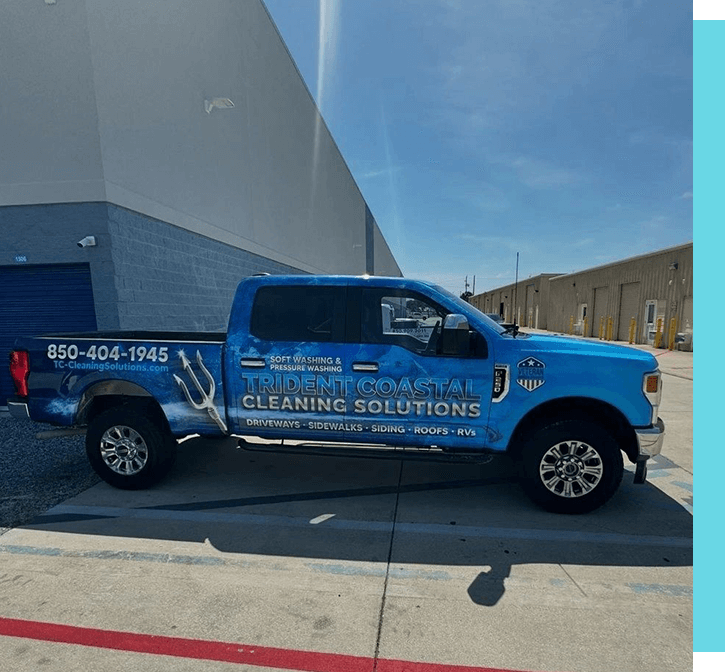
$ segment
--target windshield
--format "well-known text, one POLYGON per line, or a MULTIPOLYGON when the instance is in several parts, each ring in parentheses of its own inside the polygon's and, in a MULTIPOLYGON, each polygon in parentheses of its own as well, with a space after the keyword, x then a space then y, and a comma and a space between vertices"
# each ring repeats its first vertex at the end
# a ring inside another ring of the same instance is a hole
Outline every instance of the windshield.
POLYGON ((474 312, 477 318, 479 318, 483 321, 493 330, 500 334, 506 333, 506 328, 493 320, 473 305, 465 301, 448 290, 438 285, 434 285, 434 288, 439 292, 444 295, 463 310, 463 312, 474 312))

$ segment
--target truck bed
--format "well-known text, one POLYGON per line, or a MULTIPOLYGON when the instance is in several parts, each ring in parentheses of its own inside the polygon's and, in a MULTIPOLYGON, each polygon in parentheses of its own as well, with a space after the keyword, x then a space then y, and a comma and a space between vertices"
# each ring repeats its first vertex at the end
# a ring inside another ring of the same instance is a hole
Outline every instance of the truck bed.
POLYGON ((222 332, 143 331, 118 331, 46 334, 34 338, 20 337, 15 346, 29 353, 31 363, 29 408, 32 419, 64 426, 84 424, 84 411, 90 400, 98 395, 153 398, 160 406, 174 435, 227 433, 222 368, 222 355, 227 334, 222 332))

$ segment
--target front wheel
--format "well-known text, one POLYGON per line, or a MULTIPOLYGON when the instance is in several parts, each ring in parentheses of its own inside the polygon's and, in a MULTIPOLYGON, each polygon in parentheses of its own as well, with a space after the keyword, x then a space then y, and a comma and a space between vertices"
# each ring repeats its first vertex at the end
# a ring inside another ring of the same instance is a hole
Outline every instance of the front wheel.
POLYGON ((563 420, 549 423, 540 428, 527 438, 522 450, 522 487, 530 498, 545 509, 553 512, 574 514, 590 512, 607 502, 618 488, 623 475, 623 460, 617 441, 607 429, 595 422, 586 420, 563 420))
POLYGON ((114 487, 132 490, 146 488, 162 479, 168 472, 173 464, 176 453, 176 441, 162 421, 156 419, 147 406, 139 404, 129 404, 102 411, 90 422, 86 436, 86 452, 92 467, 101 478, 114 487))

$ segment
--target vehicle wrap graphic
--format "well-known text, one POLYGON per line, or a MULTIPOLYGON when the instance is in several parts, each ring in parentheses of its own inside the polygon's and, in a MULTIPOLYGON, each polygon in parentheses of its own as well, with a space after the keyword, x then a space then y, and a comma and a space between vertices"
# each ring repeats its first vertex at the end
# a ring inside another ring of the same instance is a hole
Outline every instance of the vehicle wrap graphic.
POLYGON ((402 378, 363 376, 356 379, 352 376, 255 372, 242 374, 243 389, 239 404, 242 409, 249 410, 330 413, 345 415, 370 415, 387 417, 448 418, 479 418, 481 414, 481 396, 475 393, 473 379, 423 378, 402 378))
POLYGON ((201 397, 201 402, 194 402, 188 388, 183 379, 174 373, 174 379, 181 388, 189 404, 194 408, 198 410, 206 410, 209 416, 219 427, 224 433, 228 433, 228 429, 217 408, 214 403, 214 398, 216 387, 214 379, 210 372, 204 365, 201 353, 197 349, 196 356, 197 364, 208 381, 209 389, 207 393, 192 369, 191 363, 182 348, 178 354, 184 370, 189 376, 191 380, 201 397))
POLYGON ((169 362, 169 346, 141 345, 135 342, 132 346, 122 343, 86 343, 82 342, 60 343, 52 342, 46 346, 46 354, 49 360, 54 361, 56 369, 108 370, 129 371, 168 371, 168 366, 157 366, 156 363, 163 364, 169 362))
POLYGON ((517 367, 517 383, 530 392, 531 392, 543 385, 545 381, 544 376, 545 364, 539 360, 533 357, 529 357, 518 362, 517 367))
MULTIPOLYGON (((55 390, 42 388, 34 393, 33 397, 40 406, 37 412, 40 419, 62 419, 63 424, 73 424, 84 394, 95 394, 94 389, 106 381, 123 381, 135 387, 136 395, 145 390, 156 399, 163 410, 173 431, 180 434, 197 432, 207 434, 228 433, 221 374, 221 343, 157 341, 134 339, 106 339, 58 336, 43 339, 43 370, 60 374, 55 390), (48 404, 41 401, 45 395, 49 395, 48 404), (189 352, 194 353, 193 358, 188 357, 189 352)), ((121 391, 115 393, 126 394, 130 392, 121 391)))

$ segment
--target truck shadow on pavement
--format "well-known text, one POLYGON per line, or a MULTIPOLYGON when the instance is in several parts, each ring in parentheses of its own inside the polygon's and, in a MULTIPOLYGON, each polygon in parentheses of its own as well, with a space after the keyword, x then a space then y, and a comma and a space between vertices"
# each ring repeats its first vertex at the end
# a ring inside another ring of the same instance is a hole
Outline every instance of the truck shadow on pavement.
MULTIPOLYGON (((380 563, 401 572, 413 571, 424 577, 446 580, 446 568, 466 567, 481 570, 466 590, 471 601, 482 606, 495 606, 504 594, 507 579, 515 565, 547 564, 625 567, 687 567, 692 565, 692 516, 683 505, 651 483, 635 486, 628 471, 616 496, 598 511, 580 517, 549 514, 531 504, 517 485, 511 464, 502 457, 485 466, 321 457, 244 452, 230 442, 192 439, 183 444, 176 467, 167 480, 152 489, 135 492, 116 490, 102 483, 38 517, 22 528, 75 534, 212 544, 215 562, 239 562, 233 554, 304 559, 314 571, 366 575, 387 570, 363 563, 380 563)), ((169 546, 159 545, 160 554, 167 552, 169 546)), ((196 556, 188 555, 188 562, 194 565, 196 556)))

